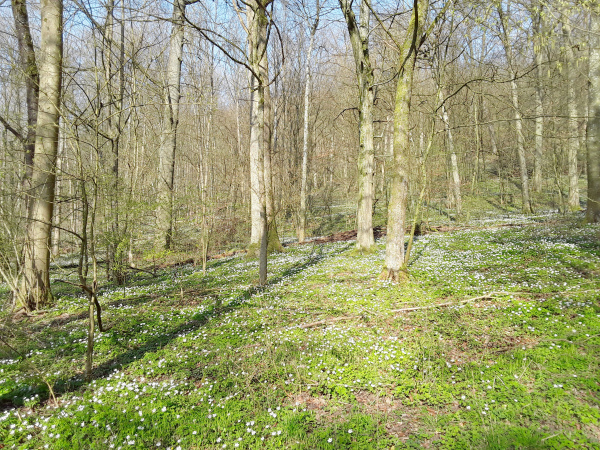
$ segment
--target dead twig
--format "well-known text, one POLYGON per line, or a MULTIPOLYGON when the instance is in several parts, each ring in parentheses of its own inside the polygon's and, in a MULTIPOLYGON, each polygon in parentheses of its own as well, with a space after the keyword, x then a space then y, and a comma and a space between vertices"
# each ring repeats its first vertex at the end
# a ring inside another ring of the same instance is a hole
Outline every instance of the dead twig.
MULTIPOLYGON (((504 296, 518 294, 514 292, 495 291, 484 295, 467 299, 457 302, 450 302, 425 306, 404 308, 391 310, 389 312, 397 314, 397 313, 410 312, 420 310, 439 308, 462 305, 480 300, 487 300, 496 298, 500 296, 504 296)), ((355 319, 363 317, 363 315, 348 315, 350 316, 333 317, 335 318, 326 319, 302 325, 298 328, 305 329, 312 328, 337 322, 355 319)))
POLYGON ((390 310, 390 312, 394 313, 409 312, 413 311, 446 307, 455 306, 466 304, 481 300, 488 300, 496 298, 500 296, 514 295, 515 293, 499 291, 495 291, 484 295, 472 298, 467 299, 457 302, 450 302, 425 306, 417 307, 413 307, 390 310))

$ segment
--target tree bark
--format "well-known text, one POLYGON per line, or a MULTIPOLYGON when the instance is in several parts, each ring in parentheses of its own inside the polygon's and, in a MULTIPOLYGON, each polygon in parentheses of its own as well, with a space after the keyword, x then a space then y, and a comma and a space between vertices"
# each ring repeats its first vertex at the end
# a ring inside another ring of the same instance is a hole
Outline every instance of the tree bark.
POLYGON ((456 152, 455 152, 453 135, 451 131, 449 117, 447 111, 443 102, 445 97, 443 89, 439 89, 439 95, 440 103, 442 103, 441 109, 444 126, 448 141, 448 150, 450 154, 451 170, 450 191, 452 195, 456 209, 457 215, 460 215, 462 211, 461 189, 460 184, 461 184, 459 171, 456 152))
MULTIPOLYGON (((275 198, 273 184, 273 172, 272 165, 274 117, 270 92, 268 63, 267 54, 265 51, 262 56, 261 69, 261 77, 264 81, 264 109, 263 142, 264 184, 265 182, 265 201, 267 224, 267 253, 283 252, 283 247, 279 239, 276 221, 276 215, 275 198)), ((263 39, 267 41, 267 31, 266 26, 261 30, 264 34, 263 39)))
POLYGON ((422 23, 421 18, 427 18, 428 0, 419 0, 413 10, 406 37, 400 50, 399 61, 399 73, 395 96, 393 144, 393 157, 390 169, 391 179, 390 187, 391 195, 388 210, 386 251, 384 268, 379 278, 397 282, 402 281, 406 276, 404 241, 408 192, 408 156, 410 147, 409 130, 409 125, 413 79, 416 61, 416 56, 422 33, 422 23))
POLYGON ((312 56, 316 32, 318 28, 320 7, 319 1, 317 1, 317 11, 315 20, 310 29, 309 45, 305 65, 305 79, 304 102, 303 142, 302 159, 301 185, 300 198, 299 224, 298 229, 298 240, 300 243, 304 242, 306 232, 307 188, 308 164, 309 123, 310 92, 311 86, 311 68, 312 56))
POLYGON ((28 310, 37 309, 51 302, 52 297, 49 276, 51 231, 53 214, 58 143, 60 110, 62 69, 62 20, 63 6, 61 0, 41 0, 40 91, 32 179, 31 213, 27 232, 21 300, 28 310))
POLYGON ((517 153, 520 170, 522 201, 522 213, 529 214, 533 212, 530 199, 528 174, 525 153, 525 141, 523 133, 523 129, 522 118, 519 104, 518 87, 516 80, 517 74, 514 68, 514 60, 509 38, 507 19, 500 3, 498 6, 498 12, 501 24, 501 38, 509 67, 512 106, 514 110, 514 115, 517 143, 517 153))
POLYGON ((600 223, 600 37, 600 13, 597 9, 591 12, 591 21, 589 71, 589 80, 588 103, 589 115, 587 127, 587 176, 588 192, 586 220, 590 223, 600 223))
POLYGON ((579 141, 578 116, 574 84, 575 80, 573 66, 575 63, 575 58, 571 41, 571 29, 567 10, 563 8, 561 20, 563 39, 563 44, 565 49, 564 56, 564 64, 565 78, 567 90, 567 113, 568 117, 567 136, 567 151, 569 187, 568 202, 568 208, 572 211, 580 210, 578 181, 579 181, 578 159, 579 141))
POLYGON ((373 177, 374 173, 374 130, 373 126, 374 82, 373 68, 370 61, 369 48, 370 0, 361 0, 359 23, 358 25, 352 8, 352 2, 348 0, 338 0, 345 18, 353 51, 359 94, 359 133, 358 178, 357 233, 357 249, 362 252, 369 252, 374 246, 374 240, 372 220, 374 195, 373 177))
POLYGON ((170 249, 172 245, 173 227, 173 207, 176 145, 177 137, 177 130, 179 119, 180 88, 181 82, 181 67, 183 55, 184 35, 184 19, 186 4, 186 0, 177 0, 173 3, 172 24, 166 84, 164 91, 164 106, 163 129, 161 135, 161 141, 159 157, 159 195, 158 224, 163 236, 165 249, 170 249))
POLYGON ((35 143, 35 135, 38 111, 39 89, 39 74, 33 42, 30 30, 28 14, 27 8, 25 0, 12 0, 12 8, 19 51, 19 62, 25 78, 27 113, 28 128, 24 144, 25 156, 24 160, 26 168, 25 175, 26 188, 32 175, 35 143))
POLYGON ((267 259, 268 231, 265 178, 265 164, 264 160, 265 146, 265 87, 268 80, 264 79, 267 72, 265 67, 267 52, 267 32, 268 20, 266 14, 266 8, 269 3, 262 4, 257 0, 252 0, 247 3, 246 13, 247 18, 249 62, 252 70, 250 74, 251 106, 250 131, 250 156, 251 186, 252 231, 249 254, 254 254, 258 245, 259 255, 259 285, 265 285, 267 278, 267 259))
POLYGON ((543 108, 543 65, 542 42, 542 31, 543 27, 542 22, 542 3, 539 3, 537 11, 533 13, 534 31, 534 55, 536 67, 535 80, 535 154, 534 163, 533 186, 534 191, 539 193, 542 189, 542 172, 543 150, 544 106, 543 108))

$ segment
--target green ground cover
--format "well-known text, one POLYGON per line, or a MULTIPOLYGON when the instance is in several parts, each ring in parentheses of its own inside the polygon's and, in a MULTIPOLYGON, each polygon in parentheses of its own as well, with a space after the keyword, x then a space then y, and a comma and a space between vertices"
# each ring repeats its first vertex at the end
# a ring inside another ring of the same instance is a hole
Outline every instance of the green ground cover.
POLYGON ((524 217, 512 216, 504 221, 477 222, 473 228, 422 236, 416 241, 410 266, 411 280, 401 287, 377 280, 383 261, 385 240, 378 241, 378 253, 356 257, 352 242, 290 247, 269 260, 270 282, 265 289, 255 289, 259 264, 240 256, 210 261, 206 275, 191 265, 162 270, 156 277, 139 273, 125 288, 107 287, 101 293, 105 323, 113 328, 97 336, 94 381, 85 383, 82 375, 86 342, 86 299, 74 288, 57 284, 58 305, 35 320, 20 322, 7 336, 13 349, 0 345, 0 448, 105 449, 133 449, 302 448, 306 449, 377 448, 600 448, 600 228, 552 216, 524 217), (59 404, 50 401, 44 379, 55 387, 59 404), (451 301, 454 306, 426 308, 451 301), (407 307, 422 307, 408 312, 396 311, 407 307), (458 303, 491 293, 486 298, 458 303))

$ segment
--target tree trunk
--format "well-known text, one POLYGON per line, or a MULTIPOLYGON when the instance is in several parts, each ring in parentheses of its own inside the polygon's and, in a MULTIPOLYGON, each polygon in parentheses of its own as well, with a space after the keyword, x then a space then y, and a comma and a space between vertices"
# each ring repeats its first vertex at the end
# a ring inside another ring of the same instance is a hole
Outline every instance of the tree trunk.
MULTIPOLYGON (((274 119, 270 91, 267 53, 263 52, 261 66, 261 77, 264 81, 264 114, 263 137, 263 154, 266 214, 268 231, 267 240, 267 251, 268 253, 285 251, 279 239, 276 221, 276 212, 273 184, 272 156, 273 144, 273 133, 274 119)), ((263 40, 267 41, 267 30, 265 26, 262 31, 264 34, 263 40)))
POLYGON ((246 11, 247 17, 249 61, 252 70, 250 74, 251 104, 250 133, 250 159, 252 202, 252 234, 249 255, 255 254, 258 246, 259 254, 259 285, 266 285, 267 273, 267 258, 268 230, 265 179, 265 164, 264 160, 265 146, 265 85, 268 80, 264 78, 267 72, 263 65, 266 61, 267 49, 267 31, 268 21, 265 10, 268 3, 262 5, 256 0, 251 0, 247 5, 246 11))
POLYGON ((170 249, 172 244, 173 228, 173 207, 175 164, 177 130, 179 118, 180 86, 181 80, 181 67, 183 55, 184 33, 184 17, 186 5, 185 0, 176 0, 173 5, 172 23, 166 85, 164 91, 164 112, 159 159, 159 197, 158 222, 164 241, 165 248, 170 249))
MULTIPOLYGON (((250 141, 249 145, 250 185, 251 221, 250 253, 255 253, 252 249, 256 250, 259 247, 263 228, 261 220, 262 213, 261 196, 260 173, 264 171, 264 167, 261 156, 262 131, 259 127, 258 115, 259 97, 259 88, 262 92, 259 81, 254 74, 249 73, 250 98, 250 141)), ((251 65, 257 75, 259 70, 259 62, 253 61, 255 54, 260 50, 253 48, 258 45, 258 33, 254 9, 260 8, 255 0, 248 4, 246 9, 248 32, 248 51, 251 65)))
POLYGON ((525 141, 522 129, 523 129, 522 118, 519 105, 518 88, 516 80, 517 74, 513 66, 514 62, 509 39, 507 19, 502 8, 502 4, 498 4, 498 12, 501 23, 501 30, 502 34, 501 38, 509 67, 512 106, 514 110, 515 125, 517 141, 517 153, 520 170, 522 201, 522 209, 523 213, 528 214, 532 213, 532 209, 529 192, 529 185, 525 152, 525 141))
POLYGON ((348 0, 338 0, 346 21, 354 56, 359 94, 359 138, 360 144, 358 158, 358 192, 357 219, 357 249, 362 252, 370 252, 374 245, 374 241, 372 221, 374 194, 373 188, 374 147, 373 142, 374 138, 373 119, 374 89, 374 77, 369 54, 369 39, 370 9, 369 0, 362 0, 360 8, 360 24, 357 24, 352 7, 352 3, 348 0))
POLYGON ((52 297, 49 276, 51 230, 54 202, 60 111, 62 67, 62 18, 63 6, 61 0, 42 0, 41 7, 40 89, 32 179, 31 213, 28 225, 24 264, 22 290, 20 296, 25 308, 36 309, 51 302, 52 297))
POLYGON ((309 112, 310 100, 311 78, 311 63, 315 37, 319 21, 319 3, 317 0, 317 14, 315 20, 310 29, 310 37, 305 66, 305 80, 304 103, 303 141, 302 160, 301 184, 300 199, 299 224, 298 229, 298 241, 304 243, 306 231, 307 188, 308 158, 309 128, 309 112))
POLYGON ((564 61, 565 80, 567 88, 567 109, 568 119, 567 134, 569 191, 568 198, 568 208, 572 211, 580 210, 578 181, 579 181, 578 159, 579 141, 578 116, 574 84, 575 80, 573 67, 574 69, 575 59, 571 41, 571 28, 569 22, 567 11, 563 10, 561 19, 562 23, 563 43, 565 48, 564 61))
POLYGON ((396 89, 394 115, 393 148, 393 157, 390 169, 391 181, 390 185, 391 195, 388 210, 386 251, 384 268, 379 278, 396 282, 403 281, 406 277, 404 241, 408 192, 408 156, 410 147, 409 130, 409 124, 414 71, 416 60, 416 55, 422 32, 422 24, 419 17, 427 17, 428 0, 420 0, 417 8, 413 8, 411 19, 407 32, 407 36, 400 51, 399 75, 396 89))
POLYGON ((589 115, 587 127, 587 178, 588 188, 587 211, 586 218, 589 223, 600 223, 600 37, 600 13, 594 10, 591 14, 590 52, 589 65, 589 78, 588 105, 589 115))
POLYGON ((25 0, 12 0, 12 7, 19 50, 19 62, 25 78, 28 129, 24 144, 25 154, 25 163, 26 169, 25 176, 26 188, 30 187, 29 182, 32 176, 35 141, 35 136, 38 111, 39 89, 39 75, 35 52, 29 24, 28 12, 25 0))
POLYGON ((542 42, 542 4, 540 3, 538 8, 534 15, 534 54, 536 67, 535 80, 535 153, 534 164, 533 187, 534 191, 541 192, 542 188, 542 172, 543 150, 544 106, 543 108, 543 65, 542 42))
POLYGON ((456 209, 457 215, 460 215, 462 211, 462 206, 459 169, 458 166, 457 157, 454 146, 454 141, 450 126, 448 113, 443 102, 445 97, 443 89, 439 89, 439 95, 440 103, 442 104, 441 109, 444 126, 448 140, 448 150, 450 154, 451 170, 450 191, 453 198, 456 209))

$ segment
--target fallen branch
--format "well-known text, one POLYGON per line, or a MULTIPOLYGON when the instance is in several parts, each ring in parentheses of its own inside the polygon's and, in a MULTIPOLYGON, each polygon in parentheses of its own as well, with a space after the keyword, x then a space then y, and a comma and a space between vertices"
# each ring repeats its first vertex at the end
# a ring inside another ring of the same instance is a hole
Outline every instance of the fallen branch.
POLYGON ((131 265, 127 266, 125 266, 125 268, 138 272, 146 273, 151 275, 151 276, 155 277, 157 276, 153 271, 141 268, 135 267, 131 265))
POLYGON ((450 302, 439 304, 417 307, 413 307, 391 310, 389 311, 393 313, 408 312, 412 311, 429 309, 462 305, 463 304, 471 303, 480 300, 487 300, 495 298, 499 296, 513 295, 516 293, 498 291, 496 292, 491 292, 487 294, 480 296, 464 300, 457 302, 450 302))
MULTIPOLYGON (((418 307, 412 307, 390 310, 387 312, 395 313, 410 312, 420 310, 439 308, 462 305, 480 300, 487 300, 499 297, 500 296, 513 295, 517 293, 511 292, 495 291, 484 295, 463 300, 459 302, 450 302, 418 307)), ((337 322, 342 321, 355 319, 363 317, 363 315, 351 315, 349 316, 343 316, 326 319, 302 325, 298 328, 306 329, 337 322)))

